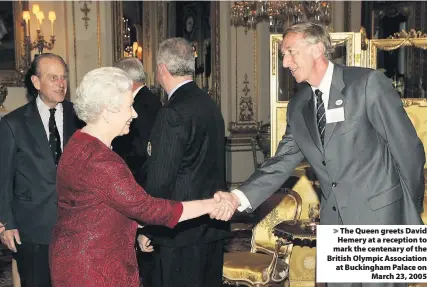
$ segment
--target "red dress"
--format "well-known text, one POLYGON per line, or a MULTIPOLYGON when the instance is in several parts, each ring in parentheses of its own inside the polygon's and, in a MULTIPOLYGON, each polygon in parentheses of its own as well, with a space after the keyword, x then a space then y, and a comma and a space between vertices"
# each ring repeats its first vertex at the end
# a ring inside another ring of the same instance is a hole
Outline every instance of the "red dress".
POLYGON ((94 286, 99 287, 139 287, 139 280, 136 256, 134 248, 134 242, 137 224, 133 219, 149 224, 162 225, 172 227, 176 225, 182 213, 183 208, 181 203, 150 197, 135 181, 130 171, 122 159, 99 140, 78 130, 68 142, 60 161, 57 174, 58 210, 58 219, 53 231, 52 241, 49 252, 52 282, 53 286, 86 287, 94 286))

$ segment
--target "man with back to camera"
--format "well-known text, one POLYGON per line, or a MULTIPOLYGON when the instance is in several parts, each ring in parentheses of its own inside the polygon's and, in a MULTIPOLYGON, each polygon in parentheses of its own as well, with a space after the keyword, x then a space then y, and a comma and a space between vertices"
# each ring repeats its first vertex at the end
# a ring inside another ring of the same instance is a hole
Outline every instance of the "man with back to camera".
MULTIPOLYGON (((116 137, 113 142, 113 150, 119 154, 125 161, 129 167, 138 183, 142 184, 145 180, 146 175, 143 167, 147 157, 147 145, 150 133, 156 118, 158 111, 162 105, 160 99, 151 92, 145 84, 146 77, 142 63, 136 58, 125 58, 116 62, 114 66, 123 70, 128 73, 129 77, 133 80, 133 86, 132 88, 134 99, 133 107, 139 116, 131 122, 130 131, 127 135, 116 137)), ((144 287, 152 285, 151 280, 151 273, 154 267, 153 257, 151 253, 137 252, 138 262, 140 269, 140 274, 142 278, 144 287)), ((139 228, 137 234, 140 234, 141 230, 139 228)))
MULTIPOLYGON (((195 70, 194 54, 191 46, 184 38, 172 38, 161 42, 157 55, 157 79, 170 98, 160 110, 152 131, 147 149, 149 156, 147 163, 147 180, 144 187, 151 196, 175 200, 192 200, 212 197, 216 190, 225 186, 225 177, 224 158, 225 154, 224 143, 225 133, 223 117, 216 103, 196 85, 192 78, 195 70)), ((142 229, 143 233, 152 239, 153 246, 150 245, 150 240, 145 236, 140 240, 143 251, 148 252, 152 251, 156 262, 156 266, 153 277, 155 287, 178 287, 182 286, 193 287, 217 287, 221 285, 222 275, 224 239, 228 234, 228 222, 214 221, 207 216, 178 225, 170 230, 156 226, 147 226, 142 229)))
MULTIPOLYGON (((423 224, 420 215, 423 211, 425 154, 423 146, 412 124, 405 111, 401 100, 388 78, 381 72, 365 68, 340 66, 329 61, 329 57, 333 51, 329 34, 324 27, 313 23, 300 23, 289 28, 284 32, 281 48, 283 56, 283 67, 288 68, 298 83, 307 83, 289 102, 287 112, 287 126, 285 134, 279 144, 276 154, 251 175, 247 181, 231 193, 217 192, 216 198, 228 201, 230 208, 227 212, 220 211, 211 217, 229 218, 236 209, 250 211, 254 210, 281 186, 304 158, 309 162, 317 176, 321 187, 321 200, 320 220, 321 224, 336 225, 416 225, 423 224)), ((349 286, 407 286, 403 283, 328 283, 328 286, 344 287, 349 286)))
POLYGON ((144 182, 145 174, 142 168, 147 158, 147 145, 150 133, 158 112, 162 105, 159 98, 150 91, 145 84, 145 73, 142 63, 136 58, 125 58, 116 62, 114 66, 123 70, 128 73, 129 77, 133 80, 133 90, 134 101, 133 106, 138 115, 131 125, 129 134, 121 137, 117 137, 113 142, 113 150, 117 152, 125 161, 131 170, 136 180, 140 184, 144 182))
POLYGON ((2 243, 14 253, 23 287, 46 287, 51 286, 48 258, 48 247, 51 237, 52 228, 56 221, 57 200, 56 187, 56 167, 64 147, 68 140, 77 128, 78 122, 73 109, 72 103, 66 100, 68 68, 62 58, 54 54, 46 53, 37 56, 32 63, 29 73, 32 86, 27 86, 28 91, 37 89, 37 97, 25 105, 9 113, 0 120, 0 133, 2 138, 0 142, 0 222, 6 224, 6 230, 2 232, 0 236, 2 243))

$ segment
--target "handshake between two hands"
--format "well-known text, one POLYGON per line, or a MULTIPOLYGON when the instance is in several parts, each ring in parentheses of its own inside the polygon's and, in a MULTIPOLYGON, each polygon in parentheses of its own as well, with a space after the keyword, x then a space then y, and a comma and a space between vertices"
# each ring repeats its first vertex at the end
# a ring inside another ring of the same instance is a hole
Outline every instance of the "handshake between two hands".
POLYGON ((236 195, 232 193, 228 192, 219 191, 214 194, 213 200, 214 198, 214 203, 209 213, 210 218, 218 220, 226 221, 230 220, 236 210, 240 205, 240 201, 236 195))
MULTIPOLYGON (((215 193, 213 198, 206 201, 208 208, 208 213, 212 219, 226 221, 230 220, 236 210, 240 205, 240 201, 236 195, 232 193, 228 192, 219 191, 215 193)), ((154 251, 154 249, 149 238, 142 234, 137 237, 138 244, 142 252, 150 252, 154 251)))

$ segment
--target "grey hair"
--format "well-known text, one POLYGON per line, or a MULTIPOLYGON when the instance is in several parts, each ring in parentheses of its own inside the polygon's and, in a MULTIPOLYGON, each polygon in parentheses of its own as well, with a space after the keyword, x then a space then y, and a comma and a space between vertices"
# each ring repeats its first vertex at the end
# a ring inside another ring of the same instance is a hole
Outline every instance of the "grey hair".
POLYGON ((303 34, 305 41, 311 44, 316 44, 320 42, 324 45, 324 54, 327 59, 330 59, 331 55, 335 52, 331 42, 330 34, 324 26, 315 23, 309 22, 304 22, 302 23, 298 23, 288 28, 283 34, 283 38, 290 33, 294 33, 303 34))
POLYGON ((146 78, 143 65, 139 59, 131 57, 129 58, 124 58, 119 60, 115 62, 113 66, 121 69, 128 73, 129 77, 135 82, 144 83, 146 78))
POLYGON ((193 48, 188 41, 182 38, 170 38, 161 42, 157 53, 157 64, 165 64, 169 72, 173 76, 180 76, 193 75, 195 71, 195 60, 193 48))
POLYGON ((84 122, 88 123, 97 119, 102 112, 104 108, 115 111, 119 109, 123 99, 123 95, 127 92, 132 90, 133 81, 131 80, 126 72, 118 68, 112 67, 103 67, 92 70, 84 76, 76 90, 76 98, 74 108, 78 117, 84 122))

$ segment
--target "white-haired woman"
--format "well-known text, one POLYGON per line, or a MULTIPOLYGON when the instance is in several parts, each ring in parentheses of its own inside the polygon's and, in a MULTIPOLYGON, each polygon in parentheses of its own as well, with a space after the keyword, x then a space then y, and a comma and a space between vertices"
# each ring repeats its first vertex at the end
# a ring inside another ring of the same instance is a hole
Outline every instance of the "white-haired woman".
POLYGON ((139 279, 134 246, 134 241, 137 224, 135 220, 146 223, 174 227, 178 222, 204 215, 222 206, 211 199, 180 203, 151 197, 136 183, 130 171, 122 159, 110 149, 111 143, 115 137, 128 133, 131 121, 138 116, 132 106, 133 100, 131 88, 132 82, 123 70, 107 67, 94 70, 85 75, 76 92, 75 110, 80 119, 86 122, 87 126, 75 133, 69 141, 61 157, 57 173, 58 211, 58 220, 53 232, 53 238, 50 247, 50 267, 53 286, 124 286, 128 287, 139 286, 139 279))

